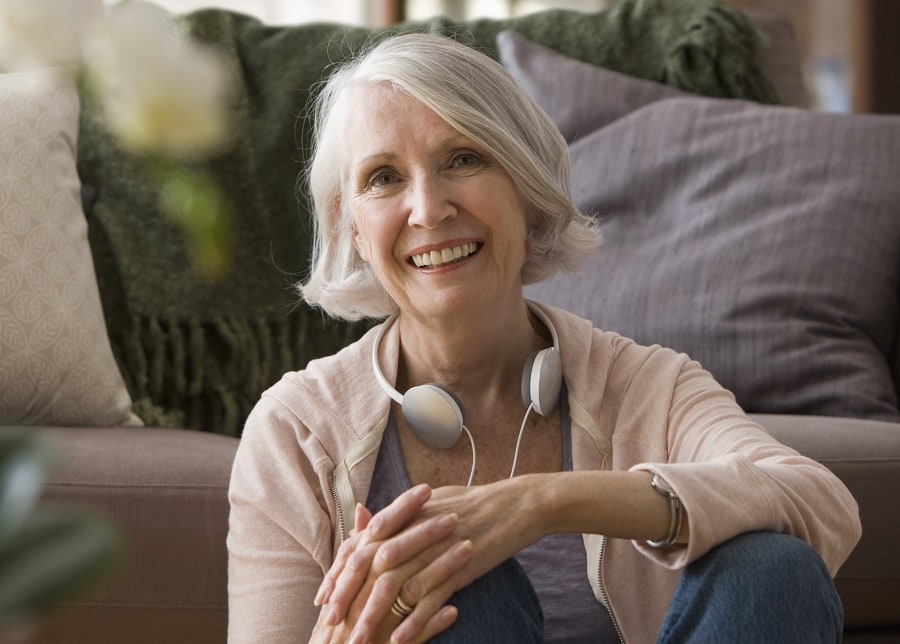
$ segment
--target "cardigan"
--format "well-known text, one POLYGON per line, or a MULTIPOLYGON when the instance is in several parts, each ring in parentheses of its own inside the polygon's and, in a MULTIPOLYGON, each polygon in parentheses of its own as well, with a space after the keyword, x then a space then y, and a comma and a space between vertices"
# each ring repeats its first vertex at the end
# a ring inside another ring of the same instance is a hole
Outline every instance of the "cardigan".
MULTIPOLYGON (((625 642, 654 641, 665 614, 681 569, 717 545, 743 532, 766 530, 787 533, 806 541, 818 552, 833 576, 850 553, 861 535, 858 507, 846 487, 825 467, 778 442, 743 412, 732 395, 690 357, 659 346, 643 346, 617 334, 593 328, 591 322, 555 308, 539 305, 557 332, 572 424, 573 470, 653 470, 660 474, 681 499, 691 531, 688 544, 656 549, 643 542, 584 535, 589 579, 596 598, 607 605, 625 642)), ((312 599, 341 542, 351 528, 354 506, 365 501, 392 401, 377 382, 370 366, 376 328, 333 356, 311 361, 303 371, 291 372, 265 392, 249 416, 234 463, 229 492, 229 642, 297 643, 307 641, 319 614, 312 599)), ((387 382, 396 382, 399 330, 393 327, 380 345, 380 362, 387 382)))

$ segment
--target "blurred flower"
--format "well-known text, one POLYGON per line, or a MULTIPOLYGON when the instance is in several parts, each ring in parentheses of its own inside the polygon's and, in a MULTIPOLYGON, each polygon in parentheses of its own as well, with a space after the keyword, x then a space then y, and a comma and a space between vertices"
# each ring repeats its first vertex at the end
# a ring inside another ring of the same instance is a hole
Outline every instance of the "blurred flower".
POLYGON ((8 71, 22 71, 44 66, 73 66, 81 63, 81 43, 85 31, 102 17, 104 10, 102 0, 0 0, 0 69, 8 71))
POLYGON ((224 63, 213 49, 191 39, 169 13, 153 4, 137 1, 124 1, 108 7, 100 0, 0 0, 0 69, 20 70, 44 66, 66 66, 77 72, 85 90, 91 94, 104 125, 126 151, 142 159, 160 187, 160 210, 182 229, 193 252, 194 265, 209 277, 221 276, 227 266, 227 207, 214 181, 193 168, 192 164, 223 151, 229 142, 229 77, 224 63))
POLYGON ((130 2, 111 7, 105 21, 97 22, 84 41, 83 55, 87 80, 104 111, 107 125, 123 146, 133 152, 170 154, 187 157, 209 154, 221 150, 226 138, 226 76, 224 67, 211 50, 183 36, 164 10, 148 3, 130 2))

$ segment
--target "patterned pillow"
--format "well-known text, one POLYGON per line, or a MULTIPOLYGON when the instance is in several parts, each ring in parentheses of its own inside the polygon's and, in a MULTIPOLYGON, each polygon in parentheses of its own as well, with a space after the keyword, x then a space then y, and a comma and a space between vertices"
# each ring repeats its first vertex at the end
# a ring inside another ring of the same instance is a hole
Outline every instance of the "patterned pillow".
POLYGON ((87 225, 81 209, 80 182, 74 165, 80 103, 73 84, 63 73, 47 72, 0 75, 0 424, 109 426, 141 424, 131 412, 131 401, 109 345, 87 235, 87 225))

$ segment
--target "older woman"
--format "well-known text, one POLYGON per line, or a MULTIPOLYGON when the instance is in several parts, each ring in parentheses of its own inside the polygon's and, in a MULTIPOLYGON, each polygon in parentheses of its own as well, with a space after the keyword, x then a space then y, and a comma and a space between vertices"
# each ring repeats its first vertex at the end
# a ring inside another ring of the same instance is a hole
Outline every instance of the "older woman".
POLYGON ((229 545, 230 642, 393 641, 505 641, 592 641, 834 641, 840 638, 841 614, 831 578, 860 537, 856 504, 844 486, 825 468, 778 443, 750 420, 706 371, 687 357, 657 346, 646 348, 562 311, 525 301, 522 285, 577 266, 599 245, 598 228, 570 202, 567 146, 551 122, 497 63, 472 49, 439 36, 405 35, 388 39, 332 75, 319 96, 310 184, 318 227, 311 274, 300 290, 305 300, 339 319, 389 318, 355 344, 284 378, 264 394, 247 422, 232 477, 229 545))

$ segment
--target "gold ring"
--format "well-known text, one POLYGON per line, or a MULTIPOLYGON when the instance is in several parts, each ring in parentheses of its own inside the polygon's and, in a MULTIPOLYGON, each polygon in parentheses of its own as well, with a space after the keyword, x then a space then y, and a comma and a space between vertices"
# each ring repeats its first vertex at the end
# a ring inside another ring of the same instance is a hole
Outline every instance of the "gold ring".
POLYGON ((412 612, 414 607, 410 606, 398 595, 395 599, 390 608, 391 612, 396 616, 402 619, 406 617, 412 612))

